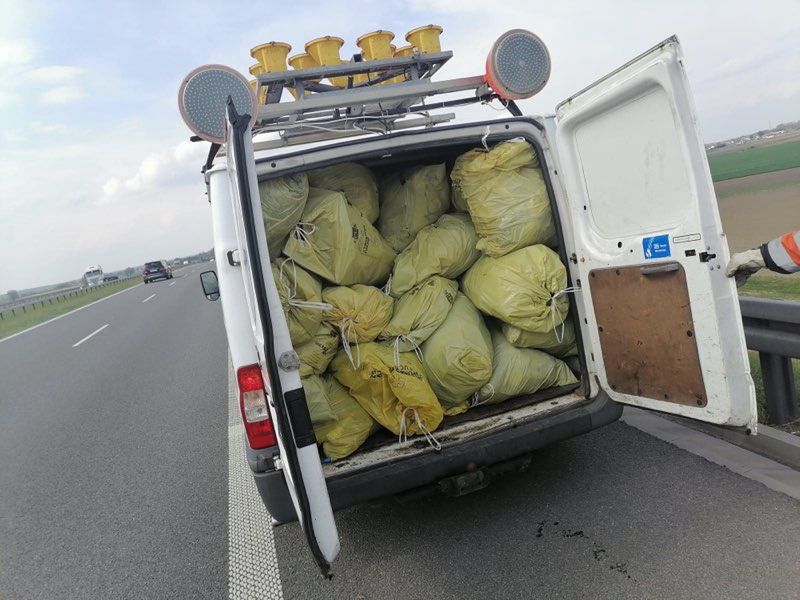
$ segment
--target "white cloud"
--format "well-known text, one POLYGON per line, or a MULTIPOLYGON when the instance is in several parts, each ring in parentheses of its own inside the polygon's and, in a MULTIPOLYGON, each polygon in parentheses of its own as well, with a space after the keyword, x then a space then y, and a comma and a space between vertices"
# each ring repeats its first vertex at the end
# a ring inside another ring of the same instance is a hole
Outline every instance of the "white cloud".
POLYGON ((113 197, 119 190, 121 185, 120 181, 116 178, 110 178, 104 183, 103 188, 103 193, 105 197, 113 197))
POLYGON ((170 149, 149 153, 141 161, 135 173, 128 178, 112 177, 106 180, 102 187, 103 191, 103 205, 115 201, 117 197, 126 194, 182 184, 195 180, 199 182, 196 166, 203 161, 208 151, 208 144, 182 141, 170 149))
POLYGON ((33 69, 25 74, 26 79, 33 82, 53 85, 70 83, 80 76, 84 74, 84 69, 78 67, 65 65, 52 65, 33 69))
POLYGON ((26 40, 0 39, 0 67, 21 65, 29 63, 35 55, 34 47, 32 43, 26 40))
POLYGON ((37 134, 44 135, 57 135, 67 133, 70 129, 68 126, 62 123, 51 122, 33 121, 29 125, 31 131, 37 134))
POLYGON ((184 163, 189 162, 196 162, 205 159, 208 152, 208 145, 206 144, 188 141, 183 141, 175 146, 173 153, 174 158, 176 161, 184 163))
POLYGON ((46 105, 54 105, 67 104, 79 101, 87 95, 82 87, 74 85, 68 86, 57 86, 42 93, 39 97, 40 103, 46 105))

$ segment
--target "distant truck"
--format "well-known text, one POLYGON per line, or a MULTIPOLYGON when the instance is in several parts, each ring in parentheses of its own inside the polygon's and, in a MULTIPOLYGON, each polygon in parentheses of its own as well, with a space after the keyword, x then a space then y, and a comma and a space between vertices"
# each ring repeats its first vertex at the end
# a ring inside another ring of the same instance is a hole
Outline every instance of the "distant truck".
POLYGON ((101 266, 97 265, 98 266, 90 266, 86 268, 81 280, 81 287, 85 288, 94 287, 102 283, 103 283, 104 276, 103 271, 101 266))

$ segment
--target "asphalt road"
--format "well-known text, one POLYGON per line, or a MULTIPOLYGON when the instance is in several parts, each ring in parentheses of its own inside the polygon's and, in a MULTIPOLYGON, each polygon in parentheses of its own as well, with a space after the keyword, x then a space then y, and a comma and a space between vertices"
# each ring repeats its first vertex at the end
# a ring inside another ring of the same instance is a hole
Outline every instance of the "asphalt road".
POLYGON ((205 300, 200 289, 197 266, 177 271, 173 280, 142 285, 16 337, 0 343, 0 502, 2 506, 0 598, 223 598, 227 592, 227 351, 220 307, 205 300), (72 346, 107 323, 107 327, 78 346, 72 346))
MULTIPOLYGON (((185 277, 136 288, 0 344, 0 598, 228 598, 229 534, 229 453, 227 348, 219 305, 202 298, 196 270, 185 277)), ((283 598, 688 598, 707 597, 796 598, 800 589, 800 505, 797 501, 620 423, 537 452, 529 472, 499 480, 486 490, 458 499, 435 497, 402 504, 390 500, 337 513, 343 552, 328 583, 317 575, 297 525, 281 526, 262 543, 274 544, 283 598)), ((269 569, 256 554, 239 558, 257 575, 269 569)))

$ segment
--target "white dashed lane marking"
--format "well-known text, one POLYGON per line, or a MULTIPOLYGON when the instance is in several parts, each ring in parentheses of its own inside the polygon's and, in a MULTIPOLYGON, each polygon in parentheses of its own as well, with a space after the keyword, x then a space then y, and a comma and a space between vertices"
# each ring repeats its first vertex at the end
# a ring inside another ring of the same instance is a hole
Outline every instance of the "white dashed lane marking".
POLYGON ((105 324, 77 342, 71 346, 74 348, 79 346, 109 326, 111 324, 105 324))
POLYGON ((151 295, 143 300, 142 299, 142 303, 146 303, 147 302, 151 299, 157 295, 155 293, 151 295))
POLYGON ((229 475, 228 492, 228 598, 238 600, 281 600, 283 596, 270 517, 256 488, 254 480, 244 454, 244 432, 236 396, 233 368, 229 361, 228 377, 229 409, 228 430, 229 475))
POLYGON ((172 286, 175 285, 176 282, 174 281, 170 283, 169 282, 168 286, 172 286))

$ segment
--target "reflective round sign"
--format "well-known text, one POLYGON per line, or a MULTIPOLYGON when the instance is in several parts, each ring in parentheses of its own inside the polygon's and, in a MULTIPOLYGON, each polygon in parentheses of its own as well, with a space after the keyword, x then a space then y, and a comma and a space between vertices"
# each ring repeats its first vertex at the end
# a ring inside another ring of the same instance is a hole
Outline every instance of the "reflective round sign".
POLYGON ((539 37, 527 30, 515 29, 504 33, 494 44, 487 59, 486 81, 501 98, 512 100, 528 98, 539 92, 545 85, 549 78, 551 67, 550 56, 546 46, 539 37))
POLYGON ((244 77, 232 68, 222 65, 205 65, 194 70, 186 76, 180 87, 178 98, 181 115, 189 128, 202 139, 219 144, 225 143, 225 122, 227 101, 230 96, 238 114, 251 114, 251 125, 255 120, 257 106, 254 91, 244 77))

